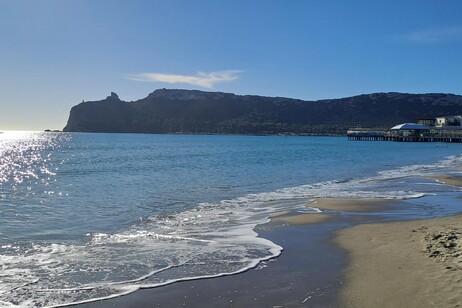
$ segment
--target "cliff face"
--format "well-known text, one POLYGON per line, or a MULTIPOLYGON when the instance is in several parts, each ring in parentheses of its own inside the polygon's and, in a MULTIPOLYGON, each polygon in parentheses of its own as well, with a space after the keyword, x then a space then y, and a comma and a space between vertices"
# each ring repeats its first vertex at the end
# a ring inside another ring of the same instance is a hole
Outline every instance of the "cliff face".
POLYGON ((69 119, 64 131, 73 132, 113 132, 146 133, 211 133, 234 134, 275 134, 279 133, 312 134, 342 134, 350 127, 382 127, 387 128, 402 122, 413 122, 420 118, 433 118, 441 115, 462 114, 462 96, 447 94, 423 94, 377 93, 346 98, 316 101, 305 101, 287 98, 252 96, 241 96, 228 93, 187 90, 171 90, 161 89, 153 92, 143 99, 133 102, 122 102, 114 92, 104 100, 82 103, 72 108, 69 119))
POLYGON ((64 131, 75 132, 125 132, 125 128, 129 125, 130 115, 132 109, 129 103, 121 101, 115 93, 111 93, 105 100, 89 102, 83 102, 71 109, 69 119, 64 131))

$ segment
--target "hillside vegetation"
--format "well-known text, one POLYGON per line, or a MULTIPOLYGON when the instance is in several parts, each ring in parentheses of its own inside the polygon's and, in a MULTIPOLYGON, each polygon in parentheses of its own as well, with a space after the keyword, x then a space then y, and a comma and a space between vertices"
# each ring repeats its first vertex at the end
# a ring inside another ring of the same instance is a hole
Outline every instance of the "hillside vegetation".
POLYGON ((64 131, 73 132, 162 133, 227 134, 250 134, 261 135, 286 133, 305 135, 345 134, 349 127, 363 127, 388 128, 398 123, 413 122, 420 118, 432 118, 443 115, 462 114, 462 96, 450 94, 425 94, 377 93, 338 99, 330 99, 315 101, 306 101, 288 98, 255 96, 249 95, 242 96, 229 93, 199 91, 195 90, 176 90, 160 89, 137 101, 129 102, 122 101, 114 92, 104 100, 83 102, 72 108, 64 131))

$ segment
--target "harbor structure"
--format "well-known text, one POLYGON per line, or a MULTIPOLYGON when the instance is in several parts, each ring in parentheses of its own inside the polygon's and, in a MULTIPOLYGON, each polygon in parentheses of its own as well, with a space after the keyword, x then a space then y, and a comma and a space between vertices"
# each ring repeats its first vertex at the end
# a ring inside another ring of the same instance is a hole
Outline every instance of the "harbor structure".
POLYGON ((455 128, 457 127, 462 128, 462 116, 460 115, 455 115, 457 116, 453 116, 437 117, 435 120, 435 126, 438 127, 448 127, 455 128))
POLYGON ((462 115, 457 115, 455 116, 450 116, 438 117, 434 119, 421 119, 416 122, 418 123, 405 123, 397 125, 389 129, 385 129, 355 128, 349 129, 347 132, 347 136, 349 140, 363 141, 385 141, 408 142, 462 142, 462 115))

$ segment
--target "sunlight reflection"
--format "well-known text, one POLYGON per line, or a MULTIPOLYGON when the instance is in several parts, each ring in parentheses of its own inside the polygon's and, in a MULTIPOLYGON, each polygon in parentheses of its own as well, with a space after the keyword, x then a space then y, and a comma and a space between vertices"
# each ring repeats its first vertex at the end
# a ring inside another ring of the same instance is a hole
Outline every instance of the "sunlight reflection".
POLYGON ((14 186, 24 182, 37 180, 43 177, 47 178, 56 174, 50 171, 52 164, 50 160, 50 152, 56 145, 58 135, 41 132, 25 131, 4 131, 0 136, 0 185, 7 183, 14 186))
POLYGON ((41 132, 33 131, 10 131, 6 130, 8 131, 2 131, 0 134, 0 141, 5 140, 14 140, 28 138, 32 137, 32 136, 41 134, 41 132))

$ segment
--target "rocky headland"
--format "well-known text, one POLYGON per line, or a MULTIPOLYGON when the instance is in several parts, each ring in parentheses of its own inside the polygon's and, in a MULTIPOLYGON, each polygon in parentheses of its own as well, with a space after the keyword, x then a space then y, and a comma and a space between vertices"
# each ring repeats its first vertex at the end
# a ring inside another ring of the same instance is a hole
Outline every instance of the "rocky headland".
POLYGON ((428 94, 380 93, 368 94, 345 98, 310 101, 289 98, 248 95, 237 95, 229 93, 189 90, 159 89, 140 100, 128 102, 119 99, 118 95, 113 93, 104 100, 83 102, 73 107, 66 126, 63 130, 67 132, 108 132, 131 133, 178 133, 201 134, 248 134, 261 135, 282 134, 313 135, 344 134, 349 127, 365 127, 388 128, 398 123, 415 121, 422 118, 432 118, 443 115, 462 114, 462 96, 451 94, 428 94))

